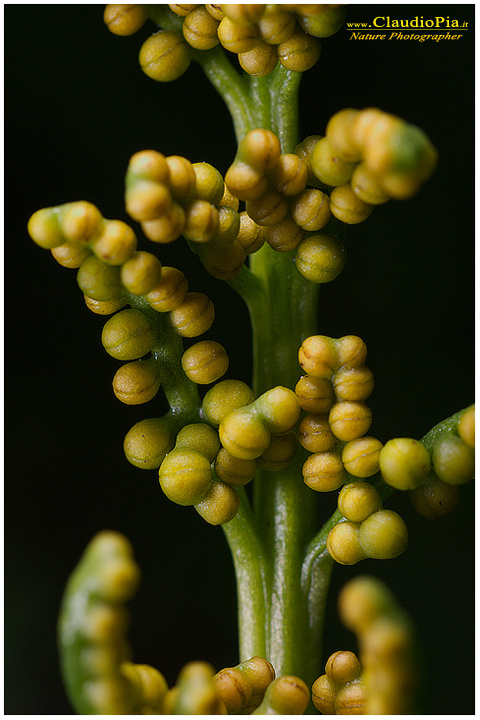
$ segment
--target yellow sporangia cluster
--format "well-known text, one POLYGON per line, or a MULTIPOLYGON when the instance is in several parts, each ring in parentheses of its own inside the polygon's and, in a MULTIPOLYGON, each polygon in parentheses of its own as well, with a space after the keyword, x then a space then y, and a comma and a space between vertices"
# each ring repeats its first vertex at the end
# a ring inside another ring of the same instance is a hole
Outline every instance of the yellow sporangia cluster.
POLYGON ((126 177, 126 209, 130 216, 141 224, 142 230, 149 239, 157 243, 170 243, 183 235, 210 274, 224 280, 234 277, 243 266, 247 253, 259 248, 263 242, 259 229, 242 213, 238 212, 239 202, 227 191, 222 175, 212 166, 206 162, 193 163, 181 156, 165 156, 153 150, 137 152, 130 161, 126 177))
POLYGON ((385 482, 396 489, 409 491, 412 504, 421 515, 429 519, 441 518, 449 514, 456 506, 459 500, 460 486, 473 479, 475 472, 475 406, 472 405, 461 413, 454 427, 440 428, 428 444, 411 438, 393 438, 386 443, 380 454, 379 461, 380 471, 385 482))
POLYGON ((298 356, 300 365, 307 374, 300 379, 294 390, 300 405, 307 413, 299 425, 299 443, 312 453, 305 462, 302 469, 304 481, 310 488, 319 492, 332 491, 342 486, 348 479, 347 472, 354 477, 365 478, 373 476, 379 470, 379 455, 382 444, 373 437, 364 437, 372 423, 372 414, 365 401, 370 395, 374 386, 373 374, 365 365, 367 350, 365 343, 359 337, 351 335, 336 339, 318 335, 308 337, 301 345, 298 356))
POLYGON ((356 655, 349 651, 337 651, 329 657, 325 666, 325 674, 316 679, 312 687, 312 702, 320 713, 329 715, 344 714, 364 714, 367 699, 364 684, 361 677, 362 668, 356 655))
MULTIPOLYGON (((297 450, 297 442, 293 429, 298 419, 299 407, 293 392, 287 388, 277 387, 266 392, 255 400, 252 390, 241 381, 224 380, 214 385, 205 395, 201 406, 205 422, 185 426, 177 433, 175 447, 163 456, 159 469, 159 479, 162 490, 171 501, 184 506, 192 505, 207 522, 214 525, 229 522, 240 508, 237 487, 245 485, 253 479, 257 466, 273 471, 281 470, 291 462, 297 450)), ((134 427, 127 442, 132 444, 132 435, 138 438, 139 428, 134 427)), ((144 445, 147 431, 144 423, 141 429, 144 445)), ((154 437, 159 430, 158 425, 151 430, 154 437)), ((147 447, 154 444, 148 438, 147 447)), ((160 446, 167 446, 164 440, 160 446)), ((140 455, 137 448, 136 459, 140 455)))
POLYGON ((286 69, 301 72, 308 70, 318 61, 321 53, 320 38, 329 37, 338 31, 343 24, 345 17, 345 6, 330 4, 169 4, 170 18, 156 12, 156 6, 142 5, 106 5, 104 20, 110 31, 118 35, 130 35, 139 30, 150 16, 162 28, 143 43, 139 58, 142 69, 149 77, 161 82, 168 82, 176 79, 185 73, 196 51, 208 51, 220 46, 237 57, 240 67, 248 74, 256 77, 270 74, 279 63, 286 69), (172 24, 172 17, 178 21, 172 24))

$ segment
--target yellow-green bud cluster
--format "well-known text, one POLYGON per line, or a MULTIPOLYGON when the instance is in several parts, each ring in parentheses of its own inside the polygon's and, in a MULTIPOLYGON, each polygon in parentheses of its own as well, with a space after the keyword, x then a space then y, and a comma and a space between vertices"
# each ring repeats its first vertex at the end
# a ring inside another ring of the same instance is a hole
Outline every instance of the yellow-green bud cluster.
POLYGON ((159 470, 159 482, 164 493, 171 501, 184 506, 193 505, 199 514, 209 523, 214 525, 227 523, 235 516, 239 506, 239 497, 236 489, 213 477, 212 466, 220 448, 217 430, 206 424, 198 423, 185 426, 177 435, 175 447, 164 458, 159 470))
POLYGON ((379 559, 390 559, 398 556, 406 549, 408 541, 408 533, 404 521, 396 512, 384 509, 379 495, 374 486, 366 482, 354 482, 344 486, 339 494, 338 507, 345 520, 332 528, 327 536, 327 548, 332 558, 341 565, 352 565, 366 558, 379 559))
POLYGON ((356 634, 359 645, 359 655, 362 668, 361 678, 365 689, 366 701, 362 714, 371 715, 407 715, 412 713, 418 673, 414 660, 414 643, 410 621, 383 583, 375 578, 364 576, 350 581, 343 589, 339 598, 339 609, 342 620, 347 628, 356 634))
MULTIPOLYGON (((220 45, 229 52, 236 55, 241 68, 248 74, 256 77, 268 75, 280 64, 287 70, 303 72, 314 66, 322 53, 320 40, 336 33, 344 23, 345 11, 342 5, 272 4, 268 5, 216 4, 168 4, 173 19, 177 20, 175 30, 161 29, 146 40, 141 47, 139 59, 143 71, 155 81, 168 82, 176 79, 185 73, 196 51, 208 51, 220 45)), ((104 16, 105 22, 110 30, 117 35, 131 35, 142 27, 149 13, 148 6, 122 5, 107 5, 104 16)), ((164 20, 165 25, 173 25, 164 20)))
POLYGON ((335 490, 347 480, 347 472, 354 477, 364 478, 373 476, 379 470, 378 459, 382 444, 373 437, 363 437, 371 426, 372 414, 365 402, 374 388, 374 376, 365 364, 367 349, 365 344, 358 336, 347 336, 337 339, 320 336, 310 336, 303 342, 298 354, 300 366, 308 373, 297 382, 295 391, 299 404, 307 413, 299 425, 299 443, 312 454, 306 459, 302 470, 305 483, 311 488, 320 492, 335 490))
POLYGON ((377 205, 385 203, 391 198, 406 199, 417 193, 420 187, 432 174, 437 162, 437 152, 426 135, 417 127, 409 124, 400 118, 375 108, 360 110, 347 108, 333 115, 327 124, 326 136, 318 139, 316 143, 311 145, 308 152, 310 169, 321 185, 332 188, 330 194, 330 210, 336 218, 348 224, 356 224, 366 219, 377 205))
POLYGON ((163 714, 168 715, 214 715, 227 714, 225 706, 217 693, 214 678, 214 668, 207 662, 191 662, 183 667, 177 679, 176 685, 169 690, 164 699, 164 707, 163 714))
POLYGON ((351 651, 337 651, 329 657, 325 666, 325 674, 321 675, 314 683, 312 687, 312 701, 316 708, 323 714, 364 714, 367 699, 365 687, 361 676, 362 668, 357 656, 351 651))
POLYGON ((331 216, 328 196, 317 188, 307 188, 309 165, 300 152, 282 153, 278 137, 272 131, 258 128, 249 132, 241 141, 234 161, 226 173, 225 182, 233 195, 246 203, 246 212, 254 222, 264 228, 264 238, 273 249, 279 252, 296 251, 295 263, 299 272, 312 282, 319 283, 329 282, 339 275, 345 264, 345 250, 342 242, 331 234, 320 232, 327 224, 331 216))
POLYGON ((275 672, 273 667, 267 660, 255 656, 234 667, 224 668, 213 677, 218 696, 225 706, 228 714, 251 714, 261 703, 268 687, 275 678, 275 672))
POLYGON ((306 684, 301 678, 291 675, 286 675, 276 679, 271 682, 266 691, 262 703, 250 714, 259 714, 266 715, 270 714, 285 715, 303 715, 307 707, 310 700, 310 692, 306 684))
POLYGON ((380 453, 380 471, 386 483, 397 489, 409 491, 412 504, 421 515, 429 519, 441 518, 453 511, 458 503, 461 485, 466 483, 474 477, 475 469, 474 433, 475 421, 475 408, 473 404, 462 413, 455 427, 440 430, 427 445, 413 438, 395 438, 387 442, 380 453))
POLYGON ((130 216, 140 223, 145 235, 151 240, 158 243, 171 243, 183 235, 200 258, 208 272, 219 279, 231 279, 242 269, 251 241, 252 223, 242 223, 238 200, 227 191, 222 175, 210 164, 202 162, 192 163, 184 157, 176 156, 166 157, 153 150, 137 152, 130 161, 126 177, 126 209, 130 216), (248 236, 247 247, 244 247, 244 237, 248 236))

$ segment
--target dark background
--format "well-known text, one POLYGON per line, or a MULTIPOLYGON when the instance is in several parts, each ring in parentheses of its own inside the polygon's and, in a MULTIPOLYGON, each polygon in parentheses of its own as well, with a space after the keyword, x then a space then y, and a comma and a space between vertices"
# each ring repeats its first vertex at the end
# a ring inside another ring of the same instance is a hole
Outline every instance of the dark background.
MULTIPOLYGON (((143 574, 141 589, 133 603, 131 636, 135 661, 154 664, 172 684, 182 664, 193 659, 207 659, 217 668, 236 663, 235 585, 229 554, 221 529, 207 526, 192 509, 174 506, 160 492, 155 472, 135 469, 123 458, 122 436, 138 419, 162 413, 158 407, 124 407, 113 396, 110 383, 118 363, 104 353, 99 341, 103 319, 88 312, 76 287, 75 272, 63 268, 29 240, 25 227, 31 213, 41 207, 82 199, 95 203, 106 217, 128 220, 123 209, 123 176, 131 153, 148 148, 210 162, 225 172, 235 153, 233 133, 224 105, 195 65, 177 82, 160 86, 143 75, 137 63, 138 48, 153 28, 148 25, 130 39, 113 36, 103 27, 103 5, 6 5, 5 10, 5 212, 5 635, 5 713, 10 714, 71 714, 59 676, 54 628, 63 587, 83 548, 100 528, 115 528, 130 537, 143 574)), ((442 15, 470 22, 462 40, 436 43, 350 41, 346 28, 324 41, 320 63, 304 75, 301 94, 301 135, 322 134, 329 116, 343 107, 378 106, 422 127, 441 153, 438 171, 414 199, 378 207, 369 220, 347 233, 348 262, 339 279, 321 288, 319 332, 333 336, 356 333, 365 339, 377 385, 369 402, 375 415, 371 432, 383 441, 395 436, 420 437, 440 420, 474 401, 474 5, 440 5, 442 15)), ((354 648, 354 638, 340 627, 335 608, 337 592, 346 579, 361 572, 379 573, 415 618, 425 660, 427 714, 473 714, 474 570, 473 485, 463 486, 460 506, 451 517, 436 523, 417 517, 405 496, 394 496, 387 505, 401 512, 410 528, 410 546, 402 557, 383 563, 367 561, 353 568, 336 568, 329 603, 324 657, 341 648, 354 648)), ((248 316, 229 288, 209 278, 180 241, 160 250, 164 263, 178 265, 190 278, 190 289, 207 292, 216 304, 217 318, 208 336, 224 343, 231 360, 228 376, 250 380, 248 316)), ((365 21, 383 13, 395 18, 432 17, 437 12, 432 5, 349 6, 348 21, 365 21)))

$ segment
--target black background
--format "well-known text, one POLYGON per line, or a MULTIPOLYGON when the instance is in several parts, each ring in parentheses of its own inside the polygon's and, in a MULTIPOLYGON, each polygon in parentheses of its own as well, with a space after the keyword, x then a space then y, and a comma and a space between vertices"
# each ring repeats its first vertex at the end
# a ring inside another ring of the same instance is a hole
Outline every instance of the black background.
MULTIPOLYGON (((82 199, 96 203, 105 217, 126 219, 122 194, 124 170, 133 151, 148 148, 210 162, 224 172, 233 158, 235 146, 229 118, 222 102, 195 65, 176 82, 160 86, 142 74, 137 62, 138 49, 152 26, 127 39, 113 36, 103 26, 101 5, 6 5, 5 10, 5 215, 5 632, 5 713, 10 714, 71 714, 60 682, 55 641, 55 623, 63 586, 84 547, 98 530, 112 527, 131 539, 144 579, 132 605, 131 637, 135 661, 154 664, 172 684, 183 663, 204 658, 218 668, 236 663, 235 585, 229 554, 221 529, 208 527, 192 509, 174 506, 160 493, 155 472, 131 468, 121 453, 123 434, 140 418, 161 414, 161 407, 124 407, 113 396, 110 383, 118 363, 103 352, 99 340, 103 319, 88 312, 76 287, 75 272, 63 268, 30 241, 25 228, 30 214, 41 207, 82 199)), ((378 106, 422 127, 440 151, 439 170, 414 199, 378 207, 369 220, 347 232, 348 265, 336 281, 321 288, 318 331, 334 337, 355 333, 365 338, 377 384, 369 402, 375 416, 371 432, 383 441, 393 436, 421 437, 435 423, 472 402, 474 386, 474 40, 474 5, 353 5, 348 8, 348 21, 364 21, 385 13, 393 18, 432 17, 436 13, 470 22, 461 40, 433 43, 352 41, 346 28, 324 41, 320 63, 304 75, 301 93, 301 135, 322 134, 329 116, 343 107, 378 106)), ((474 578, 473 483, 463 487, 460 507, 448 519, 433 523, 416 516, 405 496, 394 496, 387 505, 401 512, 409 526, 410 545, 402 557, 384 563, 367 561, 353 568, 336 568, 329 603, 324 654, 354 646, 354 638, 340 627, 335 608, 337 592, 348 577, 367 571, 385 578, 403 605, 414 615, 425 660, 427 714, 473 714, 473 600, 474 578)), ((228 376, 248 380, 251 367, 247 314, 228 287, 209 278, 180 241, 160 250, 162 261, 179 266, 190 278, 190 289, 207 292, 215 302, 217 315, 209 336, 225 344, 231 360, 228 376)))

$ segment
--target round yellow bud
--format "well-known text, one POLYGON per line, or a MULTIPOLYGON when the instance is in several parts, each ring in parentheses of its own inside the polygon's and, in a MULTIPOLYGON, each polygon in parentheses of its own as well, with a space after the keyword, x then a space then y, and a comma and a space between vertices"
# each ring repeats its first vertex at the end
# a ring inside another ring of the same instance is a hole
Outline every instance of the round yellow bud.
POLYGON ((337 340, 336 344, 338 352, 339 367, 341 367, 348 364, 349 366, 356 367, 363 365, 366 359, 367 353, 367 348, 365 343, 360 337, 351 335, 341 337, 337 340))
POLYGON ((265 192, 258 200, 251 200, 246 202, 246 211, 255 222, 263 226, 269 226, 278 224, 284 219, 288 211, 288 201, 279 193, 273 190, 265 192))
POLYGON ((352 135, 352 130, 353 124, 359 115, 359 111, 355 109, 347 108, 338 112, 330 118, 327 124, 326 133, 330 146, 340 159, 349 162, 359 162, 361 158, 361 151, 354 141, 352 135))
POLYGON ((345 247, 342 241, 324 233, 317 234, 308 236, 301 241, 298 247, 295 259, 296 266, 301 275, 311 282, 319 284, 327 283, 333 281, 342 271, 345 265, 346 259, 346 252, 345 247))
POLYGON ((323 452, 333 449, 336 444, 337 440, 331 431, 328 422, 328 415, 317 415, 309 414, 303 418, 299 425, 298 434, 298 442, 307 450, 314 453, 323 452))
POLYGON ((97 233, 101 231, 104 223, 101 213, 93 204, 85 201, 79 201, 81 202, 69 203, 60 207, 59 221, 61 229, 66 240, 71 242, 84 243, 89 243, 97 233))
POLYGON ((341 459, 338 454, 332 451, 325 451, 327 452, 316 453, 307 458, 302 468, 303 479, 306 485, 317 492, 328 492, 338 489, 344 483, 347 478, 341 459))
POLYGON ((338 524, 331 529, 327 537, 327 549, 332 558, 338 563, 344 565, 353 565, 367 557, 359 543, 359 524, 350 521, 346 521, 338 524))
POLYGON ((342 401, 334 404, 329 414, 329 421, 332 432, 338 439, 347 442, 357 439, 367 432, 372 422, 372 414, 370 410, 364 403, 359 402, 342 401))
POLYGON ((288 252, 297 248, 304 236, 304 232, 295 222, 292 217, 288 215, 278 223, 265 227, 263 235, 266 242, 277 252, 288 252))
POLYGON ((359 163, 356 167, 352 175, 351 182, 352 189, 356 196, 366 203, 372 205, 376 205, 383 204, 389 200, 390 196, 386 193, 376 177, 371 173, 363 163, 359 163))
POLYGON ((421 485, 428 477, 431 465, 429 452, 421 442, 410 438, 396 438, 388 441, 382 449, 379 457, 380 471, 385 482, 391 486, 401 490, 411 490, 421 485))
POLYGON ((338 508, 344 517, 348 520, 357 523, 361 522, 374 512, 383 508, 379 494, 373 485, 365 482, 354 482, 346 485, 341 489, 338 499, 338 508))
POLYGON ((125 199, 126 209, 131 218, 139 222, 149 221, 154 220, 170 212, 172 208, 172 197, 168 188, 166 185, 155 181, 141 179, 128 184, 125 195, 125 199))
POLYGON ((90 249, 84 245, 76 243, 66 242, 51 249, 51 253, 57 262, 64 267, 75 269, 80 267, 84 261, 91 255, 90 249))
POLYGON ((144 5, 140 4, 121 5, 109 4, 105 6, 104 17, 104 21, 110 31, 114 34, 121 36, 128 36, 137 32, 144 24, 147 18, 144 5))
POLYGON ((321 713, 331 715, 335 714, 335 700, 337 692, 336 684, 325 674, 316 679, 312 687, 312 700, 315 707, 321 713))
POLYGON ((240 26, 246 26, 257 23, 264 13, 267 5, 261 4, 238 4, 230 3, 228 4, 222 4, 221 7, 225 15, 235 23, 240 26))
POLYGON ((295 222, 303 229, 310 232, 314 232, 324 227, 329 222, 331 215, 329 197, 319 189, 309 188, 302 192, 293 201, 291 207, 292 216, 295 222))
POLYGON ((310 375, 319 378, 331 378, 338 365, 338 355, 335 341, 325 336, 309 336, 304 340, 299 350, 298 357, 300 366, 310 375))
POLYGON ((361 665, 355 653, 348 651, 337 651, 328 658, 325 668, 326 673, 337 685, 343 685, 350 682, 359 677, 361 670, 361 665))
MULTIPOLYGON (((219 41, 226 50, 238 54, 248 52, 261 42, 257 27, 253 24, 242 26, 234 22, 228 17, 225 16, 220 22, 217 32, 219 41)), ((227 6, 222 6, 223 12, 227 6)))
POLYGON ((334 402, 334 396, 332 383, 327 378, 317 378, 307 374, 300 378, 295 388, 295 393, 302 409, 309 413, 317 415, 323 415, 328 413, 334 402))
POLYGON ((475 471, 475 453, 474 449, 465 443, 459 436, 448 434, 440 438, 434 443, 432 455, 433 464, 436 474, 442 481, 452 485, 462 485, 474 478, 475 471))
POLYGON ((275 48, 265 42, 261 42, 255 47, 248 51, 238 55, 238 61, 243 70, 253 77, 262 77, 269 74, 274 70, 278 63, 278 58, 275 48))
POLYGON ((330 198, 330 209, 332 214, 339 220, 348 224, 356 224, 362 222, 368 218, 372 212, 374 206, 364 202, 354 193, 350 184, 347 184, 333 188, 330 198))
POLYGON ((295 456, 297 449, 297 439, 294 432, 290 432, 286 434, 278 436, 272 435, 268 448, 258 457, 257 462, 258 466, 265 470, 272 472, 276 472, 281 470, 288 466, 295 456))
POLYGON ((355 401, 359 401, 367 399, 373 390, 374 384, 374 380, 373 373, 365 366, 351 366, 345 365, 336 372, 333 379, 333 385, 336 396, 338 400, 355 401))
POLYGON ((280 62, 285 69, 298 72, 304 72, 314 66, 320 57, 321 51, 321 45, 319 41, 311 36, 306 34, 298 27, 287 40, 277 45, 277 51, 280 62))
POLYGON ((268 448, 272 436, 265 426, 263 420, 246 407, 230 412, 221 422, 219 428, 219 434, 222 445, 229 453, 238 458, 247 460, 256 459, 268 448))
POLYGON ((224 668, 214 676, 216 690, 220 698, 225 704, 228 714, 237 714, 243 711, 247 706, 252 696, 252 689, 251 684, 248 679, 239 667, 224 668))
POLYGON ((183 202, 193 198, 195 188, 196 178, 192 163, 187 159, 181 156, 174 156, 165 157, 169 172, 169 176, 168 185, 173 198, 178 201, 183 202))
POLYGON ((146 150, 135 153, 130 159, 127 171, 127 184, 135 184, 139 179, 153 182, 162 185, 167 185, 169 182, 169 167, 166 159, 164 155, 154 150, 146 150))
POLYGON ((264 41, 272 45, 277 45, 288 40, 291 36, 295 28, 296 23, 294 14, 283 9, 281 5, 267 5, 264 13, 258 22, 258 26, 260 34, 264 41))
POLYGON ((202 405, 203 411, 208 422, 217 427, 226 415, 235 410, 250 404, 254 401, 255 397, 253 391, 244 382, 237 380, 224 380, 219 382, 215 385, 205 394, 202 405))
POLYGON ((223 346, 216 342, 212 341, 201 341, 190 347, 184 354, 181 360, 182 368, 189 379, 199 384, 208 384, 214 382, 224 375, 229 365, 229 359, 223 346))
POLYGON ((213 322, 215 313, 213 304, 207 296, 201 293, 190 292, 186 294, 185 298, 180 305, 170 312, 170 322, 172 326, 178 334, 184 337, 196 337, 207 331, 211 326, 213 322))
POLYGON ((224 193, 224 181, 220 172, 210 164, 205 162, 199 162, 192 165, 195 176, 195 198, 206 201, 215 205, 220 204, 224 193))
POLYGON ((209 202, 204 200, 198 199, 189 204, 185 210, 185 226, 182 232, 186 238, 194 242, 204 243, 210 240, 218 230, 219 222, 219 216, 217 208, 209 202))
POLYGON ((196 4, 168 4, 169 8, 177 15, 180 17, 185 17, 192 11, 199 6, 196 4))
POLYGON ((375 475, 380 470, 379 457, 383 446, 380 441, 372 437, 364 437, 348 442, 344 447, 342 453, 342 461, 348 473, 354 477, 365 478, 375 475))
POLYGON ((172 501, 183 506, 194 505, 200 502, 211 486, 212 480, 212 473, 209 460, 204 454, 192 449, 182 447, 173 449, 164 459, 159 470, 159 481, 164 494, 172 501))
POLYGON ((182 304, 187 294, 188 286, 188 282, 183 272, 174 267, 164 266, 161 271, 160 279, 157 285, 146 294, 146 298, 152 308, 159 312, 168 312, 173 310, 182 304))
POLYGON ((313 172, 319 181, 325 185, 332 186, 339 186, 347 184, 352 176, 353 171, 355 167, 355 163, 348 162, 339 158, 331 146, 327 137, 323 137, 316 145, 310 158, 310 166, 313 172))
POLYGON ((253 714, 267 714, 302 715, 306 709, 310 699, 310 692, 304 681, 298 677, 291 675, 287 675, 274 680, 267 688, 263 702, 253 714))
POLYGON ((248 132, 239 144, 238 153, 239 159, 263 174, 268 171, 273 169, 279 160, 281 155, 281 147, 279 139, 272 131, 261 128, 257 128, 248 132))
POLYGON ((215 473, 219 480, 230 486, 242 486, 250 482, 254 477, 256 469, 256 463, 255 459, 248 460, 237 458, 230 454, 225 448, 221 448, 216 456, 214 469, 215 473))
POLYGON ((91 243, 91 249, 98 258, 109 265, 122 265, 130 259, 135 252, 137 247, 137 239, 132 229, 125 223, 121 221, 113 220, 104 222, 102 231, 94 239, 91 243))
POLYGON ((89 310, 90 310, 96 314, 103 315, 110 315, 116 312, 127 304, 126 299, 122 299, 110 301, 99 301, 93 300, 85 295, 84 297, 85 303, 89 310))
POLYGON ((127 460, 136 467, 147 469, 155 469, 159 468, 166 454, 173 448, 174 442, 173 435, 170 422, 163 418, 152 418, 143 420, 135 424, 128 432, 125 437, 124 444, 124 450, 127 460))
POLYGON ((335 700, 335 714, 364 714, 367 706, 368 695, 365 686, 361 680, 356 680, 356 681, 349 683, 340 689, 335 700))
POLYGON ((44 208, 37 211, 30 217, 27 227, 29 235, 36 244, 45 249, 51 249, 61 245, 65 242, 65 238, 59 226, 58 219, 58 213, 55 208, 44 208))
POLYGON ((169 209, 157 217, 151 220, 146 220, 141 223, 142 229, 145 235, 154 242, 165 244, 170 243, 179 238, 183 231, 186 221, 185 212, 182 206, 174 202, 169 209))
POLYGON ((116 373, 113 380, 113 389, 116 397, 126 404, 131 405, 143 404, 151 400, 157 393, 160 386, 160 379, 158 375, 156 365, 147 361, 134 361, 119 368, 116 373))
POLYGON ((288 388, 282 386, 278 386, 263 393, 257 400, 255 404, 260 411, 266 427, 272 433, 277 434, 281 434, 289 432, 297 422, 300 412, 300 407, 294 392, 288 388))
POLYGON ((251 254, 259 250, 263 245, 265 240, 263 228, 252 220, 246 211, 239 212, 240 226, 236 239, 243 248, 246 254, 251 254))
POLYGON ((121 279, 124 286, 129 292, 135 295, 144 295, 151 291, 160 281, 162 269, 161 263, 155 255, 144 251, 139 251, 123 264, 121 271, 121 279))
POLYGON ((307 184, 308 174, 308 167, 306 162, 296 154, 292 153, 287 153, 281 155, 277 163, 272 171, 272 180, 277 191, 286 196, 295 196, 302 192, 307 184))
POLYGON ((103 328, 101 340, 104 347, 108 354, 120 360, 134 360, 146 355, 152 348, 156 339, 155 330, 144 313, 136 309, 126 309, 118 313, 108 320, 103 328))
POLYGON ((182 31, 185 39, 189 45, 198 50, 208 50, 213 48, 220 43, 217 34, 219 22, 209 14, 203 5, 201 5, 191 10, 186 16, 182 26, 182 31))
POLYGON ((177 434, 175 446, 177 448, 184 447, 195 450, 206 456, 210 463, 214 462, 220 447, 220 443, 217 432, 209 425, 202 423, 193 423, 183 427, 177 434))
POLYGON ((189 66, 191 61, 190 50, 180 34, 161 30, 147 39, 143 44, 140 51, 139 59, 142 70, 151 78, 160 82, 167 82, 175 80, 185 73, 189 66))
POLYGON ((208 491, 199 503, 195 504, 195 509, 205 521, 212 525, 222 525, 232 520, 238 511, 240 503, 240 498, 235 488, 230 487, 223 483, 214 479, 208 491))
POLYGON ((468 445, 473 448, 475 447, 475 405, 471 405, 462 415, 458 424, 458 433, 462 440, 468 445))
POLYGON ((298 21, 303 30, 316 37, 322 38, 329 37, 337 32, 344 23, 346 15, 346 11, 344 7, 340 5, 317 5, 315 13, 302 13, 302 6, 299 7, 298 16, 298 21))
POLYGON ((394 511, 381 509, 375 512, 368 517, 361 523, 359 531, 359 539, 361 546, 367 557, 375 559, 392 559, 403 553, 407 546, 408 542, 408 532, 405 524, 402 518, 394 511))
POLYGON ((107 265, 92 254, 84 260, 77 273, 77 283, 84 294, 94 300, 103 301, 107 301, 118 300, 124 293, 120 278, 120 268, 116 266, 107 265))

